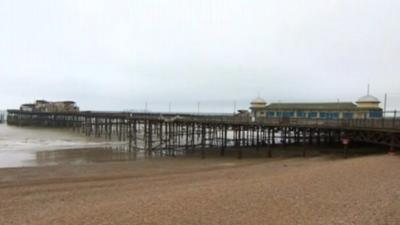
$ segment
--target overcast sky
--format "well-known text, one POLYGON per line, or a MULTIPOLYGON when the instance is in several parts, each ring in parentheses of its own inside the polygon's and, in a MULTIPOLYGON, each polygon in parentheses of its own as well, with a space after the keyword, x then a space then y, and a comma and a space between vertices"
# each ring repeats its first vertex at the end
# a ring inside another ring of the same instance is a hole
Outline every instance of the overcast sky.
POLYGON ((366 94, 367 84, 371 83, 371 93, 383 100, 384 92, 389 94, 389 108, 400 107, 400 0, 394 0, 107 0, 0 0, 0 108, 16 108, 22 103, 31 102, 37 99, 60 100, 74 100, 84 109, 122 110, 127 109, 143 109, 146 101, 150 110, 167 110, 170 101, 173 111, 197 111, 197 101, 201 104, 201 111, 232 111, 234 100, 238 103, 237 108, 247 108, 250 100, 258 95, 269 101, 355 101, 361 96, 366 94))

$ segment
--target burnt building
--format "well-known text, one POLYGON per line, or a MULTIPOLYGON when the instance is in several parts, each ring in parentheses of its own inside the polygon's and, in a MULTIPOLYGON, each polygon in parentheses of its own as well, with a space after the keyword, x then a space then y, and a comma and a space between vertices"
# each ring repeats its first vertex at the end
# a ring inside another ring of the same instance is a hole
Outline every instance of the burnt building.
POLYGON ((73 101, 54 101, 54 102, 43 100, 38 100, 33 104, 24 104, 20 106, 20 110, 22 111, 31 112, 79 112, 79 108, 75 102, 73 101))

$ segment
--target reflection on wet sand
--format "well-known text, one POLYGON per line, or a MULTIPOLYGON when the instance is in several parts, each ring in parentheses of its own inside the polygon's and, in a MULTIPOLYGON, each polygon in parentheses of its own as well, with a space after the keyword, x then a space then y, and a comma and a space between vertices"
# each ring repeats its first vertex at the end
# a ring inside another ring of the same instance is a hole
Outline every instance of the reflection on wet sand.
POLYGON ((158 158, 168 156, 180 156, 186 154, 183 152, 179 152, 177 151, 172 154, 167 151, 155 151, 151 153, 141 150, 133 150, 129 151, 129 148, 125 145, 119 145, 121 146, 98 148, 91 148, 69 149, 49 151, 42 151, 36 152, 36 158, 26 162, 38 166, 49 165, 72 164, 80 164, 99 163, 103 162, 124 161, 132 161, 149 158, 158 158))
MULTIPOLYGON (((51 151, 44 151, 36 152, 36 159, 29 161, 30 164, 39 166, 68 164, 73 165, 80 165, 84 164, 108 162, 125 161, 132 161, 145 159, 168 158, 180 157, 189 158, 201 158, 201 154, 199 150, 192 151, 193 149, 177 151, 172 152, 167 150, 161 150, 149 152, 141 150, 132 150, 131 152, 127 146, 120 146, 116 147, 71 149, 51 151)), ((271 149, 273 158, 297 158, 302 157, 302 146, 291 146, 289 147, 277 146, 271 149)), ((336 148, 331 146, 319 146, 317 147, 310 147, 308 151, 307 157, 314 157, 324 155, 335 155, 340 156, 340 148, 336 148)), ((241 150, 244 158, 268 158, 268 152, 264 147, 257 150, 253 148, 242 148, 241 150)), ((364 154, 366 151, 370 153, 378 153, 380 148, 353 148, 353 155, 364 154)), ((205 150, 205 158, 221 158, 219 150, 218 148, 205 150)), ((236 148, 228 148, 224 157, 233 159, 237 158, 239 150, 236 148)))
POLYGON ((86 148, 84 149, 74 149, 51 151, 45 151, 37 152, 36 155, 35 164, 40 165, 48 165, 71 164, 82 164, 103 162, 116 161, 130 161, 145 157, 141 154, 138 154, 138 152, 130 152, 121 150, 117 148, 86 148))

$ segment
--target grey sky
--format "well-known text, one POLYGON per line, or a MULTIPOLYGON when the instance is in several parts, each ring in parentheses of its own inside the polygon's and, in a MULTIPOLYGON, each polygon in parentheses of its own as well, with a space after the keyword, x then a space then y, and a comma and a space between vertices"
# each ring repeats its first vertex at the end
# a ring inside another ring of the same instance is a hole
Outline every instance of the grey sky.
POLYGON ((201 111, 232 111, 234 99, 240 108, 248 107, 248 101, 260 94, 268 101, 337 101, 354 101, 366 92, 367 83, 371 83, 371 93, 382 100, 385 92, 389 93, 389 108, 400 108, 400 1, 396 0, 189 0, 35 0, 0 0, 0 108, 17 108, 19 104, 41 98, 52 100, 75 99, 83 109, 119 110, 124 109, 143 109, 146 101, 150 110, 168 110, 168 103, 172 102, 173 111, 197 111, 197 102, 201 101, 201 111))

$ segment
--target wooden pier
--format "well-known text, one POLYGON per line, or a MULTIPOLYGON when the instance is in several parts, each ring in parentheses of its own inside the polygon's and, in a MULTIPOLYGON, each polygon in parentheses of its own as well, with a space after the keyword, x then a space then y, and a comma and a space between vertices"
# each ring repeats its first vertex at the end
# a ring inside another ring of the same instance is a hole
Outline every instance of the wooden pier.
POLYGON ((129 151, 143 150, 148 156, 159 151, 172 156, 178 151, 200 151, 201 157, 205 157, 205 149, 216 149, 222 157, 228 147, 238 149, 237 157, 242 158, 242 149, 252 148, 265 150, 267 156, 271 157, 271 146, 278 144, 296 144, 304 146, 302 153, 305 157, 308 145, 324 143, 340 143, 344 137, 354 142, 360 142, 385 145, 392 149, 400 147, 400 119, 396 118, 337 120, 299 119, 280 118, 272 119, 260 119, 252 122, 250 118, 237 117, 232 115, 205 115, 187 114, 153 113, 107 112, 54 113, 32 112, 25 112, 17 110, 8 110, 7 121, 8 125, 30 126, 69 127, 74 131, 89 136, 101 137, 107 140, 125 141, 129 151))

